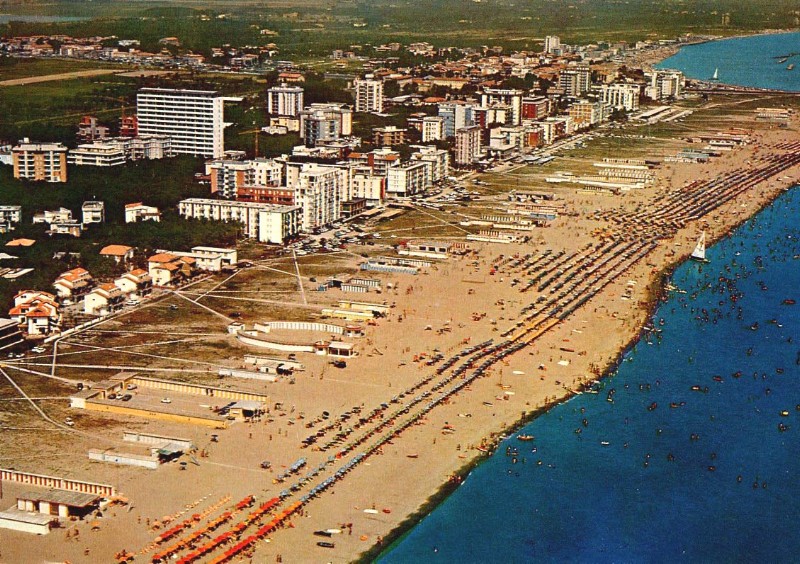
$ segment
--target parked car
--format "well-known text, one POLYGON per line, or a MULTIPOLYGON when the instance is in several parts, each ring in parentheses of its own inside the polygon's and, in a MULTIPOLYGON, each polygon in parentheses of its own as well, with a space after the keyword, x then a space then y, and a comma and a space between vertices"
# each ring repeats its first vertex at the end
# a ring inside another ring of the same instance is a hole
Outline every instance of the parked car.
POLYGON ((171 399, 167 397, 160 399, 160 402, 164 404, 169 404, 171 403, 171 399))

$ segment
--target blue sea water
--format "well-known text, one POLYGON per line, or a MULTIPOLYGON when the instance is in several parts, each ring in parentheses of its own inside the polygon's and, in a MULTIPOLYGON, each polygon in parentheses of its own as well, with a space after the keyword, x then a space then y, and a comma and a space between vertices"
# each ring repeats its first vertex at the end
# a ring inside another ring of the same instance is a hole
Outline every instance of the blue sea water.
POLYGON ((715 41, 683 47, 677 54, 661 62, 657 67, 681 70, 687 77, 702 80, 710 79, 717 68, 719 81, 723 83, 741 86, 749 86, 794 91, 800 91, 800 32, 762 35, 715 41), (793 55, 783 63, 775 57, 793 55), (788 71, 789 64, 793 64, 797 67, 788 71))
POLYGON ((800 338, 800 190, 794 188, 708 251, 709 264, 688 262, 676 268, 671 281, 680 291, 671 292, 654 314, 654 331, 627 353, 614 376, 604 380, 598 394, 586 393, 556 407, 520 431, 536 437, 531 443, 509 437, 489 459, 472 472, 462 486, 378 560, 383 563, 430 562, 693 562, 758 562, 797 561, 800 550, 800 338), (784 305, 784 299, 797 299, 798 305, 784 305))

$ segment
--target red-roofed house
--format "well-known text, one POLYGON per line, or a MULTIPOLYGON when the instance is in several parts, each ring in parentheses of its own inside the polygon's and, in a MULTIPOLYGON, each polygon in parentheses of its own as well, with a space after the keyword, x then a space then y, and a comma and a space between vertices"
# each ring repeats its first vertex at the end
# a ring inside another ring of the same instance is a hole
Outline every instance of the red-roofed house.
POLYGON ((152 292, 153 281, 148 272, 142 269, 135 269, 124 274, 115 280, 114 283, 125 295, 135 295, 141 297, 148 295, 152 292))
POLYGON ((90 291, 94 284, 93 280, 88 271, 83 268, 79 267, 63 273, 56 279, 53 285, 59 298, 76 300, 90 291))
POLYGON ((119 288, 113 283, 104 283, 92 290, 84 297, 84 313, 92 315, 107 315, 121 309, 125 300, 125 296, 119 288))
POLYGON ((20 291, 15 297, 14 306, 9 312, 9 317, 18 323, 28 335, 46 335, 57 329, 61 321, 59 306, 53 294, 31 290, 20 291))
POLYGON ((132 259, 134 255, 134 248, 123 245, 112 244, 101 249, 99 255, 113 258, 118 265, 120 262, 124 263, 132 259))
POLYGON ((194 268, 195 261, 192 257, 178 256, 168 253, 159 253, 148 258, 148 271, 155 286, 168 286, 176 283, 191 276, 194 268))

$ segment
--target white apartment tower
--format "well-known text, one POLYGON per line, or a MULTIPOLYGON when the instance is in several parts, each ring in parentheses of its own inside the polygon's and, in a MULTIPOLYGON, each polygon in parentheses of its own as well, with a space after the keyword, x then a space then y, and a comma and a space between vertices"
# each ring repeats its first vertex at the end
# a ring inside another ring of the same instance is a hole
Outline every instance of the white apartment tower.
POLYGON ((270 115, 277 116, 286 116, 297 117, 303 109, 304 95, 303 87, 295 86, 290 86, 286 84, 271 87, 267 91, 268 98, 267 105, 267 110, 270 115))
POLYGON ((223 105, 225 101, 241 101, 241 98, 224 97, 215 91, 184 90, 153 88, 141 88, 137 96, 137 106, 138 128, 140 135, 169 135, 172 139, 172 150, 176 153, 207 157, 220 158, 224 155, 224 124, 223 105))
POLYGON ((444 125, 445 119, 440 116, 427 116, 422 119, 422 133, 421 138, 423 143, 425 143, 445 139, 444 125))
POLYGON ((549 54, 554 54, 559 55, 561 51, 560 37, 556 36, 546 36, 544 42, 544 47, 543 52, 549 54))
POLYGON ((677 98, 682 95, 685 82, 685 76, 678 70, 658 69, 645 74, 648 83, 645 89, 645 96, 655 100, 667 99, 672 97, 677 98))
POLYGON ((562 70, 559 75, 559 87, 563 89, 566 96, 571 97, 580 97, 589 91, 591 84, 591 72, 588 65, 575 65, 562 70))
POLYGON ((500 107, 508 109, 506 125, 519 125, 521 120, 521 114, 523 91, 515 89, 489 88, 485 88, 481 94, 481 106, 487 108, 493 108, 500 107))
POLYGON ((357 79, 354 81, 355 95, 355 112, 382 112, 384 107, 383 92, 383 81, 369 77, 362 79, 357 79))
POLYGON ((302 209, 301 227, 305 232, 340 219, 341 215, 341 202, 348 200, 350 196, 348 171, 342 168, 321 165, 310 163, 291 163, 287 168, 287 186, 295 191, 295 201, 302 209))
POLYGON ((603 85, 601 89, 602 101, 616 109, 623 109, 629 112, 633 112, 638 110, 639 106, 640 86, 637 84, 612 84, 608 85, 603 85))

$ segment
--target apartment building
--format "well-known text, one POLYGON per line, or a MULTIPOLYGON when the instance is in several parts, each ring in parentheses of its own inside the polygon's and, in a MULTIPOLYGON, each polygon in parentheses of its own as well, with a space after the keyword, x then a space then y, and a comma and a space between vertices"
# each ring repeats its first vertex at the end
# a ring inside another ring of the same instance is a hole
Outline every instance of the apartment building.
POLYGON ((444 139, 445 135, 444 118, 440 116, 427 116, 421 119, 421 139, 423 143, 427 143, 444 139))
POLYGON ((588 65, 580 64, 578 65, 573 65, 562 70, 559 74, 559 87, 563 89, 564 93, 567 97, 581 97, 589 91, 591 84, 591 72, 588 65))
POLYGON ((481 131, 478 126, 474 125, 456 130, 455 157, 455 163, 460 166, 471 166, 481 153, 481 131))
POLYGON ((245 161, 219 160, 206 163, 206 174, 210 175, 211 193, 227 199, 236 199, 246 188, 263 186, 276 187, 281 185, 283 174, 283 165, 272 159, 261 158, 245 161))
POLYGON ((522 105, 523 91, 515 89, 489 88, 485 88, 481 93, 481 106, 485 108, 491 108, 498 107, 507 109, 505 125, 519 125, 522 113, 521 109, 522 105))
POLYGON ((464 102, 457 102, 448 102, 439 104, 438 109, 438 116, 443 119, 444 134, 445 138, 454 137, 457 130, 474 124, 473 117, 473 106, 464 102))
POLYGON ((423 191, 430 185, 429 174, 429 167, 428 163, 419 162, 412 164, 408 164, 396 167, 390 168, 387 175, 387 195, 394 197, 408 197, 419 193, 423 191))
POLYGON ((569 115, 572 119, 574 125, 577 129, 581 129, 601 123, 607 120, 610 115, 612 107, 601 101, 593 102, 585 100, 581 100, 571 105, 568 110, 569 115))
POLYGON ((545 96, 537 96, 535 97, 523 97, 521 104, 522 119, 533 119, 531 120, 541 119, 549 115, 550 111, 550 102, 545 96))
POLYGON ((383 127, 373 128, 373 144, 378 147, 390 147, 396 145, 401 145, 405 143, 406 137, 406 130, 398 128, 392 125, 383 127))
POLYGON ((18 145, 12 148, 13 170, 14 178, 55 183, 67 181, 67 149, 62 143, 32 143, 26 139, 18 145))
POLYGON ((215 91, 150 88, 141 88, 137 95, 137 109, 138 129, 139 135, 169 135, 172 139, 172 149, 175 153, 206 157, 221 158, 224 154, 224 102, 240 102, 241 98, 224 97, 215 91))
POLYGON ((351 178, 351 188, 352 198, 357 199, 365 199, 368 206, 374 206, 379 205, 386 199, 386 177, 374 174, 368 167, 358 167, 353 170, 351 178))
POLYGON ((69 152, 67 160, 69 164, 84 166, 111 167, 123 165, 126 160, 124 151, 116 144, 101 142, 96 142, 89 144, 81 144, 75 149, 69 152))
POLYGON ((243 235, 256 239, 260 242, 280 244, 297 235, 301 228, 301 206, 284 206, 262 203, 229 201, 195 198, 190 198, 180 201, 179 206, 179 213, 182 217, 198 219, 205 219, 228 222, 233 221, 241 223, 243 227, 243 235))
POLYGON ((363 79, 357 79, 354 81, 355 99, 355 112, 382 112, 384 108, 383 81, 368 76, 363 79))
POLYGON ((641 89, 638 84, 627 84, 617 83, 617 84, 602 85, 601 90, 602 101, 614 108, 632 112, 638 111, 639 106, 639 100, 641 89))
POLYGON ((670 98, 677 98, 682 95, 685 84, 685 77, 680 71, 663 69, 665 70, 654 70, 648 73, 645 73, 645 77, 648 82, 644 92, 647 97, 653 100, 664 100, 670 98))
POLYGON ((326 166, 309 163, 288 163, 286 171, 286 186, 295 191, 295 201, 301 208, 302 217, 301 226, 303 230, 308 231, 336 221, 341 218, 341 202, 351 199, 350 192, 349 171, 342 167, 326 166))
POLYGON ((272 116, 289 116, 293 117, 298 116, 303 109, 304 91, 302 87, 297 86, 293 86, 283 83, 267 89, 267 111, 272 116))
POLYGON ((435 146, 412 146, 418 150, 410 155, 410 160, 423 162, 429 164, 429 182, 432 184, 444 180, 450 173, 450 156, 448 151, 444 149, 440 149, 435 146))
POLYGON ((546 36, 544 42, 543 53, 559 56, 562 54, 560 38, 559 36, 546 36))

